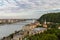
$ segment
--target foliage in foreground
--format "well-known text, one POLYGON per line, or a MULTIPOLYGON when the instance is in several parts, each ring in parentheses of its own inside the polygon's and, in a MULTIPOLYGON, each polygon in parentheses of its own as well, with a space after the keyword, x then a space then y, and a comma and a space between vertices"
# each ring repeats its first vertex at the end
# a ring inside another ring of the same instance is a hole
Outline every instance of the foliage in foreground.
POLYGON ((35 34, 34 36, 29 36, 25 37, 28 39, 26 40, 60 40, 60 30, 58 29, 56 29, 52 28, 54 29, 49 29, 43 33, 39 34, 35 34))

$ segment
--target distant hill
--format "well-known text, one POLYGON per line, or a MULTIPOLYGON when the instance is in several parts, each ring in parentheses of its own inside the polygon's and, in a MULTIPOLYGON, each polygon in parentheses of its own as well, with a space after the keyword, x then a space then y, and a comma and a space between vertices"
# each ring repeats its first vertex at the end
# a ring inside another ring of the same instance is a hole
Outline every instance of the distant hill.
POLYGON ((60 12, 56 13, 48 13, 41 16, 38 20, 38 21, 42 22, 46 20, 48 22, 60 23, 60 12))

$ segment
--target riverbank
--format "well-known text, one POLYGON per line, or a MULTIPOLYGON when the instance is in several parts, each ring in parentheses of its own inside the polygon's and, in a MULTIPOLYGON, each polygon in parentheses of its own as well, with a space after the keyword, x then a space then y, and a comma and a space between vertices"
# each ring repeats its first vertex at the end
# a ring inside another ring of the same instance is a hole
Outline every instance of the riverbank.
POLYGON ((0 24, 10 24, 19 22, 23 21, 27 21, 24 19, 0 19, 0 24))
POLYGON ((39 25, 41 24, 38 22, 33 22, 35 23, 28 24, 24 26, 22 30, 16 31, 14 31, 16 32, 12 34, 6 37, 5 37, 2 39, 0 40, 23 40, 24 37, 28 35, 32 35, 33 33, 33 35, 37 33, 38 33, 42 32, 47 29, 44 28, 41 30, 42 29, 38 30, 37 28, 37 32, 35 28, 39 25), (43 30, 43 29, 44 29, 45 30, 43 30))
POLYGON ((15 31, 17 31, 21 30, 24 26, 33 22, 33 20, 25 20, 27 21, 23 21, 11 24, 0 25, 0 39, 4 37, 6 37, 13 33, 15 33, 15 31))

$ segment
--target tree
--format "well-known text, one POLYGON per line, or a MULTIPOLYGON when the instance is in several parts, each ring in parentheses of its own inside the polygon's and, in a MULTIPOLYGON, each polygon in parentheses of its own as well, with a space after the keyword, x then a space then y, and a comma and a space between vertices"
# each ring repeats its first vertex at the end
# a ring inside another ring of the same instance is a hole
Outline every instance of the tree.
POLYGON ((50 13, 42 15, 38 20, 41 24, 42 23, 45 21, 45 18, 47 22, 49 22, 60 23, 60 12, 56 13, 50 13))
POLYGON ((57 36, 53 34, 44 34, 41 39, 42 40, 58 40, 57 36))

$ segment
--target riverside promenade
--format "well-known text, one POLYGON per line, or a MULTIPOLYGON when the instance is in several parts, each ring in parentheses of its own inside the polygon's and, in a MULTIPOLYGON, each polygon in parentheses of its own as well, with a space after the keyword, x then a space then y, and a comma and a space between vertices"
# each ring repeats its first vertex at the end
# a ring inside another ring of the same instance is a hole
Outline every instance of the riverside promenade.
POLYGON ((46 30, 44 27, 43 29, 35 28, 39 25, 41 24, 38 22, 33 22, 35 23, 28 24, 23 27, 22 30, 18 31, 14 31, 16 32, 12 34, 7 37, 5 37, 2 39, 0 40, 23 40, 24 37, 28 35, 30 36, 35 34, 40 33, 46 30))

